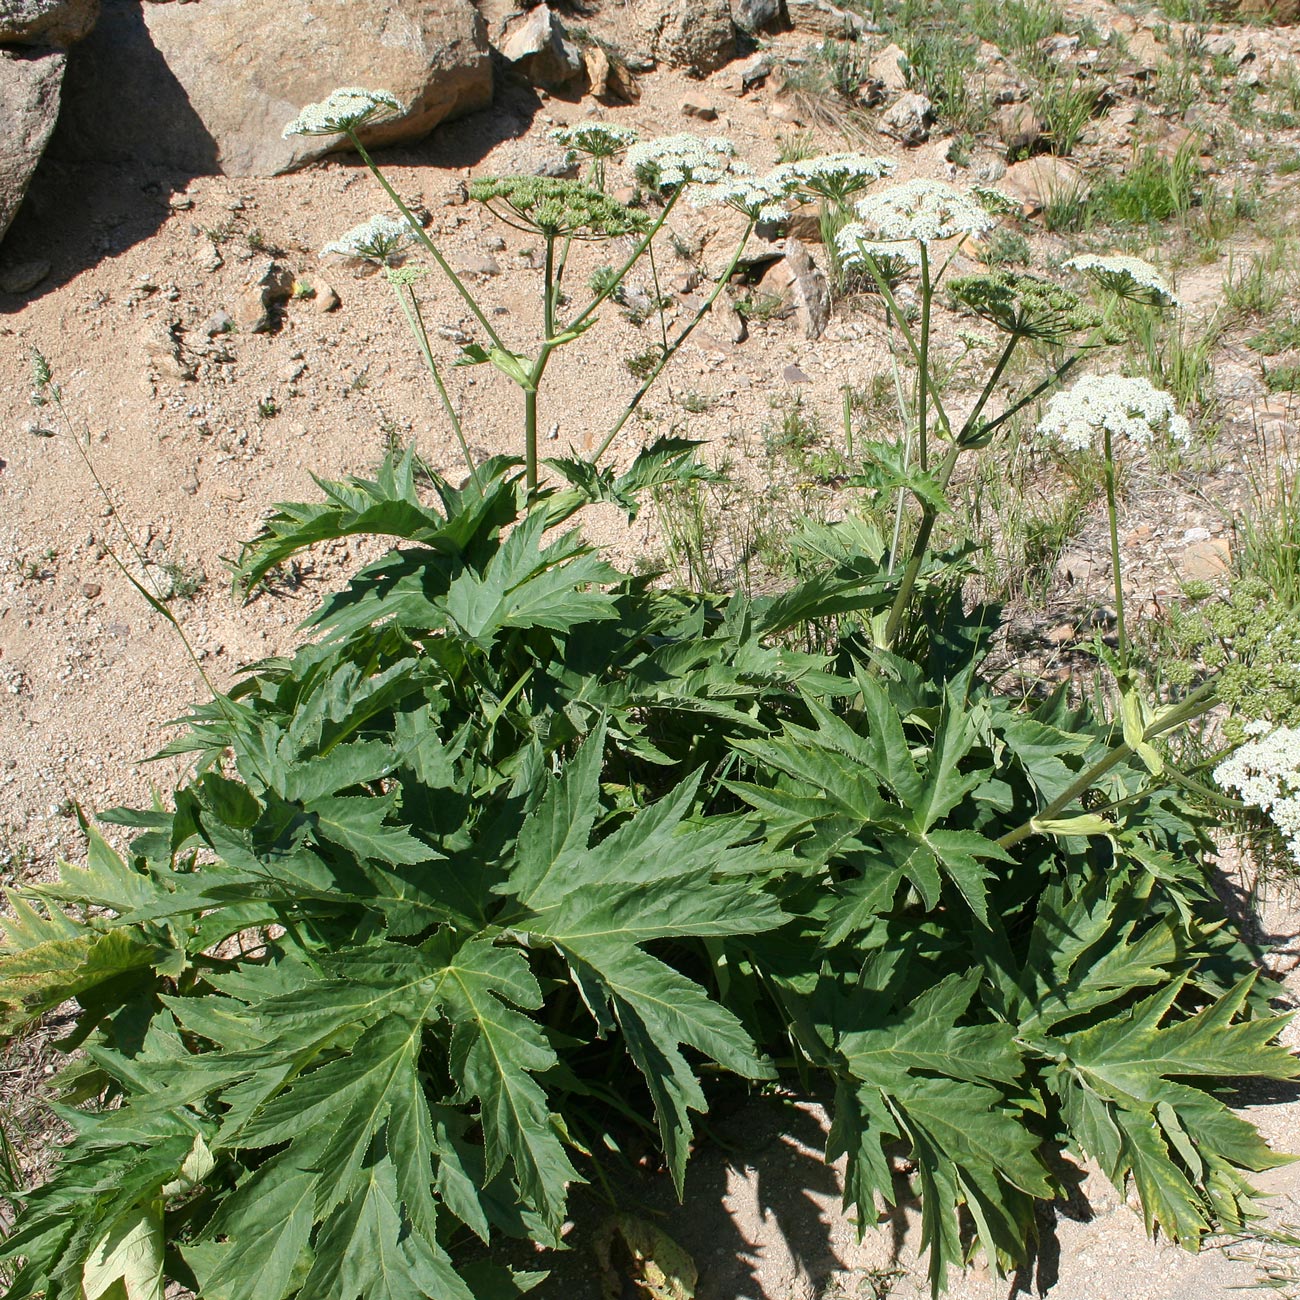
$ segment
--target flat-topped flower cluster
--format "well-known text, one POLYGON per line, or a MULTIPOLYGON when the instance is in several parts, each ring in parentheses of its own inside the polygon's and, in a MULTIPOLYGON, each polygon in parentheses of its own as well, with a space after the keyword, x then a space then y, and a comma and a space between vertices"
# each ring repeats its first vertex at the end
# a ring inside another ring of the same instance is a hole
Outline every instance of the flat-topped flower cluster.
POLYGON ((1036 429, 1040 435, 1054 439, 1067 448, 1081 450, 1093 447, 1102 434, 1124 439, 1138 446, 1148 446, 1157 434, 1164 434, 1177 444, 1186 445, 1190 442, 1190 424, 1178 412, 1170 394, 1155 388, 1147 379, 1109 374, 1084 376, 1069 389, 1053 394, 1036 429))
POLYGON ((885 241, 912 240, 922 244, 985 233, 995 225, 995 218, 973 195, 944 182, 915 179, 866 196, 857 202, 855 209, 860 222, 871 231, 876 239, 885 241))
POLYGON ((339 134, 354 130, 366 123, 398 114, 401 110, 401 104, 393 93, 354 87, 336 89, 323 101, 306 105, 282 132, 283 137, 298 135, 310 136, 339 134))
POLYGON ((1222 788, 1236 791, 1242 799, 1265 812, 1286 838, 1290 853, 1300 864, 1300 728, 1274 727, 1262 718, 1247 725, 1246 731, 1251 738, 1214 769, 1214 778, 1222 788))
POLYGON ((387 265, 408 250, 415 239, 410 225, 404 220, 378 213, 365 222, 354 227, 338 239, 321 248, 322 255, 332 254, 387 265))
POLYGON ((549 133, 551 139, 574 154, 584 154, 594 158, 612 158, 624 152, 639 140, 639 133, 632 128, 597 121, 580 124, 576 126, 556 128, 549 133))
POLYGON ((1140 258, 1124 255, 1106 255, 1084 254, 1073 257, 1062 264, 1063 268, 1087 274, 1103 287, 1120 297, 1162 307, 1181 306, 1180 301, 1171 286, 1152 264, 1140 258))
POLYGON ((723 137, 698 137, 685 132, 634 144, 628 149, 627 162, 638 181, 652 189, 668 191, 689 183, 713 185, 733 177, 751 175, 751 169, 736 158, 735 144, 723 137))

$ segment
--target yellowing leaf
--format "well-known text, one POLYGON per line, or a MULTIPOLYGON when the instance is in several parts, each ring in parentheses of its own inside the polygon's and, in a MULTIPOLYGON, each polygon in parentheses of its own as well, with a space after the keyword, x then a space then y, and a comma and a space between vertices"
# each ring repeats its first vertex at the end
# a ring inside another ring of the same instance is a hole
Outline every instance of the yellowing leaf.
POLYGON ((117 1220, 92 1251, 83 1266, 82 1283, 84 1300, 164 1300, 163 1259, 163 1220, 160 1202, 150 1201, 117 1220))

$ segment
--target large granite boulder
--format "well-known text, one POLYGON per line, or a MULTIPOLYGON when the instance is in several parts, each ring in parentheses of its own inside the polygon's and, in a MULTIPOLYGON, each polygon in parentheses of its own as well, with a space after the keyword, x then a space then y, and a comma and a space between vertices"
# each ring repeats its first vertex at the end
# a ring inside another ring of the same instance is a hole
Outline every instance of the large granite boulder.
POLYGON ((94 27, 99 11, 99 0, 0 0, 0 44, 20 43, 64 47, 84 38, 94 27))
POLYGON ((383 144, 419 138, 448 118, 487 106, 492 97, 492 72, 484 22, 472 0, 204 0, 196 5, 105 0, 101 21, 92 36, 77 47, 68 75, 63 122, 53 148, 66 160, 131 161, 233 175, 274 175, 301 166, 340 145, 334 137, 282 137, 282 129, 306 103, 322 100, 341 85, 390 90, 404 107, 400 117, 365 129, 366 143, 383 144))
POLYGON ((725 65, 736 53, 736 30, 732 21, 730 0, 654 0, 639 7, 639 16, 644 34, 653 56, 662 63, 685 70, 696 76, 703 76, 725 65))
POLYGON ((27 191, 28 184, 55 125, 59 110, 60 92, 67 56, 63 51, 0 48, 0 239, 5 234, 27 191))

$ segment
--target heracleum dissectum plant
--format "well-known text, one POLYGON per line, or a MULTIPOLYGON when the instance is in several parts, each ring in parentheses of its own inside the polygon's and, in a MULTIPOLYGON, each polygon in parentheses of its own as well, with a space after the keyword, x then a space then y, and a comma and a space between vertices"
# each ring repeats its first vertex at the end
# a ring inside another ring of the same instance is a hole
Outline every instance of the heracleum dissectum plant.
MULTIPOLYGON (((809 530, 791 589, 757 597, 668 590, 619 572, 562 522, 591 500, 634 509, 637 494, 675 474, 692 444, 664 438, 617 478, 595 463, 552 462, 571 488, 555 489, 501 459, 477 466, 463 488, 417 472, 413 448, 370 479, 318 480, 324 501, 278 505, 238 559, 247 586, 311 546, 370 534, 388 548, 321 603, 297 651, 257 665, 195 712, 169 752, 194 755, 194 771, 167 806, 107 814, 137 836, 120 856, 89 828, 89 862, 15 894, 0 928, 0 1032, 17 1035, 43 1013, 72 1003, 73 1039, 87 1050, 65 1075, 73 1138, 42 1185, 12 1192, 19 1212, 0 1249, 12 1300, 164 1300, 170 1285, 216 1300, 494 1300, 538 1285, 483 1249, 506 1235, 557 1248, 576 1184, 620 1185, 628 1126, 655 1132, 680 1195, 697 1113, 765 1080, 835 1098, 827 1158, 845 1157, 846 1197, 865 1226, 899 1198, 896 1154, 910 1155, 933 1292, 980 1247, 997 1268, 1027 1267, 1036 1206, 1062 1193, 1061 1159, 1085 1151, 1118 1187, 1136 1186, 1150 1228, 1190 1246, 1254 1212, 1247 1175, 1281 1161, 1219 1095, 1234 1079, 1296 1076, 1250 951, 1233 940, 1208 874, 1206 825, 1162 776, 1154 741, 1211 706, 1214 681, 1148 713, 1125 687, 1122 731, 1090 705, 999 694, 984 663, 996 614, 962 606, 959 575, 927 556, 928 530, 960 452, 991 449, 1008 418, 1045 394, 1111 332, 1068 291, 1026 277, 956 277, 951 306, 987 321, 1004 341, 976 403, 956 421, 928 364, 928 313, 961 239, 984 221, 946 192, 907 232, 883 221, 854 241, 918 367, 922 463, 877 444, 862 485, 909 491, 921 505, 923 534, 902 577, 852 520, 809 530), (913 249, 923 307, 919 339, 879 269, 882 226, 913 249), (1020 394, 1001 392, 1007 357, 1030 341, 1073 352, 1020 394), (925 427, 948 446, 937 473, 924 464, 925 427)), ((739 185, 732 154, 676 139, 641 158, 664 191, 658 217, 633 220, 583 186, 486 180, 479 196, 548 241, 543 341, 533 356, 508 351, 434 245, 402 209, 413 237, 476 312, 490 345, 470 352, 536 392, 548 352, 583 335, 605 293, 565 318, 559 289, 570 244, 613 222, 638 258, 687 184, 739 185)), ((1288 816, 1296 759, 1286 735, 1268 753, 1249 751, 1222 778, 1288 816)), ((365 239, 438 377, 416 292, 429 267, 365 239)), ((392 99, 352 89, 300 115, 299 125, 351 134, 392 99)), ((1145 413, 1166 432, 1174 416, 1149 394, 1141 408, 1115 398, 1100 432, 1145 413)), ((60 400, 48 366, 37 360, 37 399, 60 400)), ((750 229, 769 197, 736 190, 750 229)))

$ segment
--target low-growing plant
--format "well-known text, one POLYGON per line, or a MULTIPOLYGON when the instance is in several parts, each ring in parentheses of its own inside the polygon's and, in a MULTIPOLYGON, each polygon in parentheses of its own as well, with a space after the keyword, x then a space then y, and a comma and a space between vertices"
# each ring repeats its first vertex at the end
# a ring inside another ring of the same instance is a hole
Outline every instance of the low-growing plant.
MULTIPOLYGON (((134 839, 117 852, 86 817, 87 861, 12 894, 0 962, 0 1029, 9 1034, 74 999, 61 1111, 74 1135, 48 1179, 10 1192, 19 1212, 0 1249, 13 1297, 160 1299, 173 1284, 214 1300, 492 1300, 536 1285, 485 1248, 508 1236, 558 1248, 571 1193, 627 1148, 626 1131, 653 1132, 681 1195, 696 1115, 771 1080, 831 1102, 827 1159, 846 1157, 846 1197, 864 1227, 906 1194, 918 1197, 932 1290, 981 1249, 998 1269, 1026 1261, 1038 1203, 1062 1192, 1064 1153, 1083 1150, 1140 1195, 1147 1227, 1189 1246, 1253 1213, 1248 1175, 1282 1161, 1223 1097, 1235 1079, 1297 1076, 1252 950, 1234 935, 1213 884, 1211 818, 1189 805, 1157 742, 1213 705, 1212 677, 1156 701, 1139 693, 1128 655, 1115 528, 1115 458, 1188 431, 1169 396, 1136 379, 1091 374, 1055 392, 1094 350, 1117 337, 1106 317, 1061 284, 1004 271, 949 280, 952 301, 998 334, 981 394, 958 420, 934 359, 939 293, 954 247, 993 226, 999 197, 916 180, 857 201, 858 229, 841 244, 875 282, 913 371, 912 419, 896 439, 859 442, 850 485, 868 507, 794 529, 785 588, 753 595, 660 587, 615 569, 570 524, 593 502, 636 516, 642 498, 714 483, 684 439, 660 438, 619 474, 601 458, 536 459, 536 385, 556 332, 557 266, 547 270, 543 352, 484 354, 525 391, 523 457, 471 461, 464 486, 417 475, 414 448, 368 479, 318 480, 322 500, 278 505, 237 561, 245 591, 318 544, 376 536, 390 548, 321 602, 294 651, 253 666, 195 710, 167 752, 193 764, 167 805, 102 815, 134 839), (1034 435, 1104 457, 1118 612, 1115 715, 1059 690, 1041 699, 998 693, 984 670, 1000 611, 962 602, 966 548, 937 553, 931 543, 961 457, 996 454, 1000 431, 1051 393, 1034 435), (920 312, 904 312, 877 260, 910 244, 920 312), (1032 344, 1053 356, 1048 373, 1004 389, 1013 357, 1032 344)), ((494 183, 479 193, 547 230, 600 192, 494 183)), ((397 103, 382 93, 344 91, 303 112, 298 125, 349 133, 397 103)), ((679 193, 713 163, 679 139, 641 155, 643 182, 679 193)), ((1093 266, 1108 291, 1152 300, 1154 269, 1093 266)), ((58 393, 40 361, 37 392, 58 393)))

